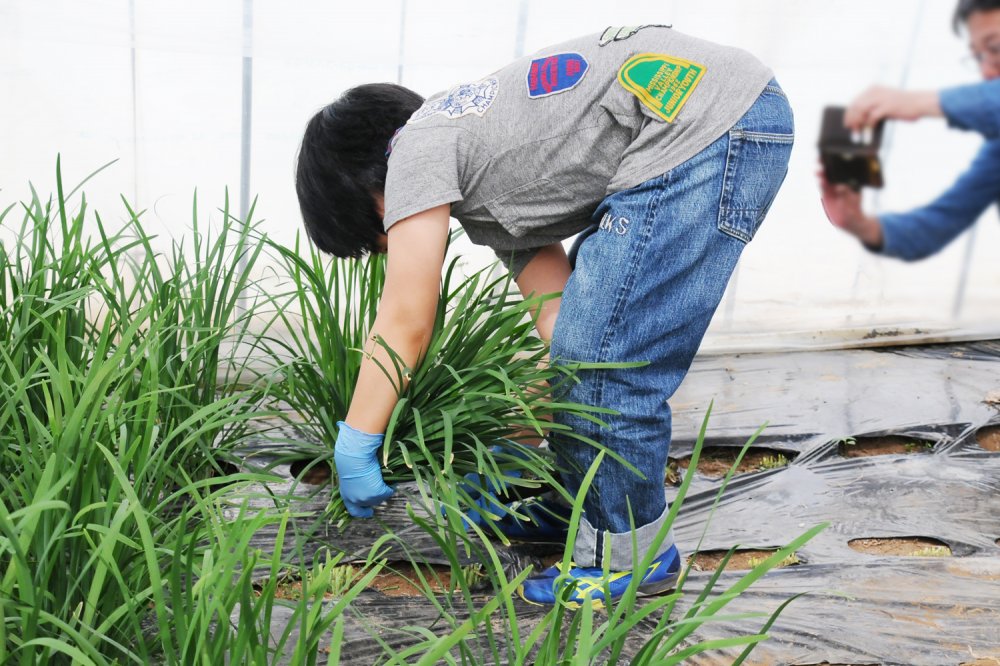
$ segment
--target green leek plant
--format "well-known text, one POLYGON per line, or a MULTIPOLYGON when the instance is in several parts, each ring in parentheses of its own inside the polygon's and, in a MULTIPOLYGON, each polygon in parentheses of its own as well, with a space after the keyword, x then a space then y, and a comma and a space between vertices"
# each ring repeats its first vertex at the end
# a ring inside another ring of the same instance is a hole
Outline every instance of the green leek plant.
MULTIPOLYGON (((597 422, 606 410, 559 401, 560 388, 580 371, 598 366, 579 364, 548 364, 546 344, 535 334, 532 313, 544 297, 523 298, 513 290, 510 278, 491 279, 487 268, 461 278, 458 257, 445 268, 432 337, 418 367, 406 369, 395 355, 393 367, 383 369, 398 386, 409 380, 390 419, 383 449, 384 476, 388 484, 415 479, 415 469, 445 455, 451 458, 449 482, 458 486, 464 507, 482 487, 505 487, 532 494, 542 485, 558 485, 550 454, 531 446, 515 446, 517 454, 494 456, 487 452, 492 445, 557 429, 587 445, 600 445, 551 422, 554 412, 572 412, 597 422), (476 472, 480 482, 460 483, 464 476, 476 472), (527 472, 522 478, 511 478, 509 473, 515 469, 527 472)), ((269 395, 303 418, 314 444, 300 446, 298 454, 329 461, 337 433, 336 422, 346 415, 385 277, 385 256, 373 255, 364 260, 325 260, 311 244, 303 257, 301 244, 289 249, 271 242, 272 253, 282 260, 294 286, 291 304, 277 306, 289 335, 284 338, 269 336, 267 342, 279 380, 267 383, 269 395), (297 309, 301 321, 288 314, 297 309)), ((347 516, 335 492, 330 506, 334 520, 347 516)), ((505 511, 499 501, 492 509, 505 511)))
MULTIPOLYGON (((130 344, 141 345, 152 336, 151 322, 157 326, 155 344, 144 346, 144 364, 153 364, 160 386, 172 388, 163 394, 156 420, 160 430, 169 431, 196 418, 198 411, 220 397, 236 393, 218 385, 220 377, 240 375, 258 338, 249 332, 253 315, 262 312, 261 307, 239 308, 240 294, 253 292, 250 276, 263 247, 252 226, 239 223, 230 216, 227 197, 220 233, 213 238, 200 228, 195 197, 190 253, 183 241, 174 243, 169 259, 156 253, 138 215, 125 203, 129 216, 122 228, 112 233, 95 211, 96 241, 83 233, 88 207, 84 197, 75 215, 69 203, 76 190, 65 195, 60 167, 57 162, 57 198, 43 203, 34 191, 11 246, 0 246, 0 296, 4 307, 0 331, 9 360, 0 374, 16 370, 23 375, 38 359, 39 351, 55 352, 57 345, 67 361, 82 369, 104 361, 92 343, 104 334, 108 346, 120 346, 125 330, 140 322, 130 344), (246 258, 246 270, 239 270, 239 257, 246 258)), ((198 453, 185 460, 188 474, 202 477, 221 472, 219 461, 225 459, 233 445, 245 432, 240 421, 196 431, 198 453)), ((27 398, 36 413, 44 413, 49 405, 32 385, 27 398)), ((0 225, 6 226, 14 206, 0 214, 0 225)), ((256 321, 257 326, 266 330, 270 320, 256 321)), ((240 399, 250 399, 248 391, 240 399)))
POLYGON ((57 197, 43 202, 34 190, 17 225, 14 205, 0 212, 0 226, 14 237, 0 245, 0 511, 0 663, 167 664, 270 663, 291 655, 298 663, 314 662, 318 638, 337 625, 340 611, 371 577, 364 573, 327 612, 316 602, 330 585, 311 588, 296 603, 277 600, 273 584, 255 584, 255 576, 292 567, 322 584, 334 563, 285 562, 281 557, 289 515, 280 498, 276 512, 229 506, 224 486, 271 480, 268 474, 221 474, 222 464, 256 420, 270 414, 255 405, 252 392, 217 382, 218 376, 246 362, 234 354, 256 344, 248 325, 259 304, 244 312, 238 306, 239 291, 252 287, 251 272, 263 246, 250 227, 231 219, 225 208, 221 233, 212 238, 200 233, 196 217, 192 254, 179 242, 169 258, 156 254, 136 212, 114 233, 95 212, 96 239, 83 232, 89 215, 85 199, 73 210, 75 190, 66 194, 57 164, 57 197), (277 551, 267 558, 250 546, 253 535, 272 521, 280 523, 277 551), (279 604, 289 605, 295 634, 271 635, 271 614, 279 604), (241 255, 249 260, 247 270, 237 269, 241 255))

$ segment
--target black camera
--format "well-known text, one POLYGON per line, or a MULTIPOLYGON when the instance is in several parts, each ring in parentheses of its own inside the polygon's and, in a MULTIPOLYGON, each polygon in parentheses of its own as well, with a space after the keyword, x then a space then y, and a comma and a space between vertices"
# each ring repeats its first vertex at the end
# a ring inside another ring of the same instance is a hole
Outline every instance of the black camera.
POLYGON ((860 133, 855 133, 844 126, 845 107, 826 107, 823 112, 823 117, 819 145, 820 157, 827 182, 835 184, 846 184, 856 190, 865 187, 881 188, 884 184, 881 165, 878 153, 881 145, 884 122, 879 122, 873 129, 860 133))

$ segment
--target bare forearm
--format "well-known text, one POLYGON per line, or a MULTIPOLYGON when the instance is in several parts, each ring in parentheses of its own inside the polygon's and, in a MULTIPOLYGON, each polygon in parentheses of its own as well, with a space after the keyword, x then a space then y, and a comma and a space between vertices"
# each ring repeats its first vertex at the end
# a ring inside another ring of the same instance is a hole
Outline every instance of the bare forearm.
POLYGON ((408 382, 408 371, 416 367, 430 340, 440 293, 440 272, 448 236, 449 205, 441 205, 397 222, 388 232, 386 278, 377 316, 367 345, 346 421, 352 427, 366 433, 384 433, 400 394, 408 382))
POLYGON ((847 108, 844 119, 845 126, 857 131, 872 126, 885 119, 912 121, 922 118, 943 116, 939 93, 935 91, 909 91, 879 86, 875 86, 867 90, 856 98, 847 108))
POLYGON ((430 339, 433 322, 433 310, 419 322, 390 313, 383 307, 380 312, 368 341, 346 422, 353 427, 364 432, 377 433, 385 431, 400 394, 408 385, 410 371, 418 365, 430 339), (392 357, 386 347, 392 350, 397 358, 392 357))

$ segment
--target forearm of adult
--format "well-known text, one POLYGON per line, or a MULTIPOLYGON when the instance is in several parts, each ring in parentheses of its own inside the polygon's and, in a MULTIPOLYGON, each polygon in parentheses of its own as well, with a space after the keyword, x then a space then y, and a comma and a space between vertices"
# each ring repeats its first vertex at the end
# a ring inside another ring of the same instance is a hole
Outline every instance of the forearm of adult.
POLYGON ((923 118, 944 117, 952 127, 978 132, 988 139, 1000 138, 1000 78, 941 90, 910 91, 880 86, 871 87, 853 100, 845 112, 845 126, 857 130, 872 126, 883 119, 911 121, 923 118))
POLYGON ((911 91, 879 86, 873 86, 853 100, 846 110, 844 117, 845 126, 854 130, 859 130, 876 125, 882 119, 913 121, 922 118, 943 116, 939 92, 935 91, 911 91))

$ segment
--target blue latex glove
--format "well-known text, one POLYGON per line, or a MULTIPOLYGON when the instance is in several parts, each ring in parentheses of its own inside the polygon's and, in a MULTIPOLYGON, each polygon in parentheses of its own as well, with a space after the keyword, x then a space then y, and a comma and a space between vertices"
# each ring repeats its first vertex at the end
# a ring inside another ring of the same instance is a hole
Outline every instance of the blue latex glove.
MULTIPOLYGON (((466 513, 466 518, 462 521, 478 525, 484 524, 487 519, 486 514, 492 514, 503 513, 497 506, 498 500, 497 495, 507 491, 509 484, 503 480, 487 480, 474 471, 464 475, 463 487, 474 499, 475 508, 470 507, 466 513), (485 495, 481 489, 486 490, 485 495)), ((506 447, 502 445, 495 445, 489 448, 493 455, 506 454, 512 455, 522 458, 526 457, 514 447, 506 447)), ((521 470, 505 470, 504 478, 516 479, 521 477, 521 470)), ((468 529, 467 523, 464 527, 468 529)))
POLYGON ((370 434, 354 429, 341 420, 337 423, 339 432, 335 448, 335 463, 338 476, 341 496, 350 515, 359 518, 368 518, 374 514, 372 507, 386 500, 395 492, 393 488, 385 484, 377 457, 378 451, 384 440, 384 434, 370 434))

